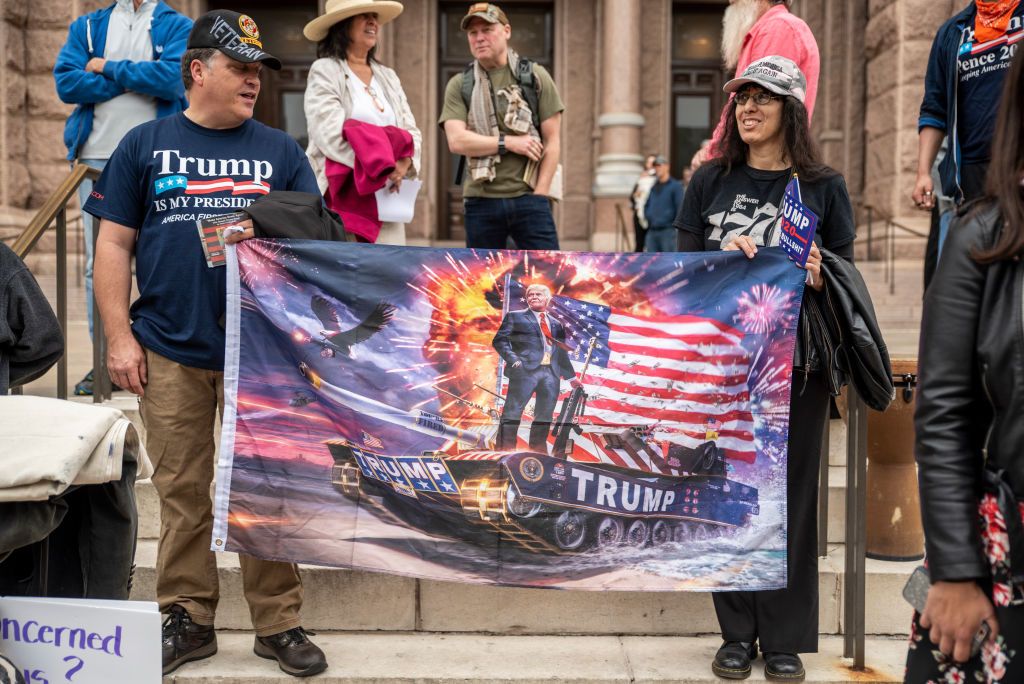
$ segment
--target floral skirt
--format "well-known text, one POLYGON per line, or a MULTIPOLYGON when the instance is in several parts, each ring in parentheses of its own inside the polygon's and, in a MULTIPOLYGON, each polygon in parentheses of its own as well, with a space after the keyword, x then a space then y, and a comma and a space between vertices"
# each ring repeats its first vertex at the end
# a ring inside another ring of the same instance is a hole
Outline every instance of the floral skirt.
MULTIPOLYGON (((978 654, 965 663, 955 663, 942 654, 930 639, 928 631, 920 626, 920 616, 915 612, 912 623, 905 679, 906 684, 990 684, 996 682, 1010 684, 1024 683, 1024 657, 1015 660, 1016 655, 1024 651, 1024 587, 1011 585, 1008 565, 1009 541, 1005 521, 995 496, 985 493, 979 507, 979 520, 983 545, 992 572, 990 594, 999 624, 1000 633, 995 642, 986 642, 978 654)), ((1024 505, 1020 511, 1024 520, 1024 505)))

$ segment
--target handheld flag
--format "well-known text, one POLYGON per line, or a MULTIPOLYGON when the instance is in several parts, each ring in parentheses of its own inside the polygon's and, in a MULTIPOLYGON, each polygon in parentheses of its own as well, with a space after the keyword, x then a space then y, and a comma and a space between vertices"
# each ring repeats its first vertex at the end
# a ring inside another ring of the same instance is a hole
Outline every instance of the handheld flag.
POLYGON ((782 205, 782 214, 780 240, 780 244, 788 255, 801 267, 805 266, 810 253, 818 221, 818 217, 801 201, 798 177, 794 174, 793 178, 787 186, 785 192, 782 205))

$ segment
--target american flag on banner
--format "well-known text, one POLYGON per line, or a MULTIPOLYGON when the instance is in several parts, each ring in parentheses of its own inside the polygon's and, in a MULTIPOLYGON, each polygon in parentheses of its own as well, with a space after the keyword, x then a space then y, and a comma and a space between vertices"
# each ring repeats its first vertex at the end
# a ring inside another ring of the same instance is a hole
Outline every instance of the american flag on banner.
MULTIPOLYGON (((561 296, 553 296, 547 311, 564 325, 569 354, 577 373, 582 371, 591 337, 597 339, 583 385, 588 396, 581 424, 596 428, 574 436, 573 460, 600 462, 656 472, 675 472, 678 465, 667 458, 671 443, 693 448, 712 440, 731 458, 751 462, 755 461, 754 425, 747 382, 751 358, 741 344, 745 333, 717 320, 690 315, 672 316, 637 316, 605 306, 561 296), (602 434, 616 434, 627 428, 647 428, 653 435, 660 448, 632 455, 620 448, 612 448, 602 434)), ((517 283, 512 285, 513 308, 519 308, 517 295, 523 288, 517 283)))
POLYGON ((154 188, 157 195, 176 189, 183 189, 187 195, 208 194, 229 191, 234 195, 247 194, 268 194, 272 188, 268 182, 255 180, 236 181, 229 177, 207 180, 191 180, 183 175, 176 175, 158 178, 154 183, 154 188))
POLYGON ((369 448, 374 449, 383 449, 384 445, 382 441, 377 437, 365 431, 361 431, 361 438, 364 445, 369 448))

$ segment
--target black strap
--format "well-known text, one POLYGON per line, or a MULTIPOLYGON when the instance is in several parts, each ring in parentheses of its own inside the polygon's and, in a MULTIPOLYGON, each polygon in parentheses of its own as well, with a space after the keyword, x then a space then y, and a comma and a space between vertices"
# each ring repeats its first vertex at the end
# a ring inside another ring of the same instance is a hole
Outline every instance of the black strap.
POLYGON ((537 87, 534 76, 533 62, 526 58, 520 58, 515 76, 523 94, 531 111, 534 127, 540 132, 539 107, 539 96, 537 87))

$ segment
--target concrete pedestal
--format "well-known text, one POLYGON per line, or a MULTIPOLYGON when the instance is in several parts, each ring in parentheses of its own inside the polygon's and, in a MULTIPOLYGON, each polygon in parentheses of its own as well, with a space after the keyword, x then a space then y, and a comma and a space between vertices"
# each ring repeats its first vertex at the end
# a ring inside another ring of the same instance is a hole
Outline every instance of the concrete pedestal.
POLYGON ((919 503, 917 473, 914 457, 914 431, 913 420, 917 365, 916 359, 893 360, 893 376, 897 388, 896 397, 884 413, 869 412, 868 430, 867 509, 866 514, 867 556, 872 559, 909 561, 922 558, 924 554, 924 540, 919 503))

